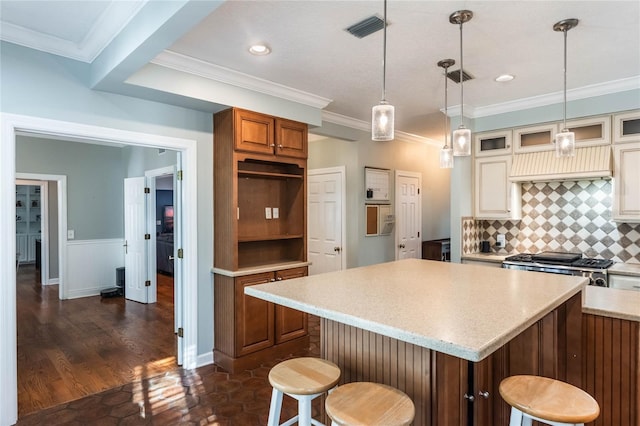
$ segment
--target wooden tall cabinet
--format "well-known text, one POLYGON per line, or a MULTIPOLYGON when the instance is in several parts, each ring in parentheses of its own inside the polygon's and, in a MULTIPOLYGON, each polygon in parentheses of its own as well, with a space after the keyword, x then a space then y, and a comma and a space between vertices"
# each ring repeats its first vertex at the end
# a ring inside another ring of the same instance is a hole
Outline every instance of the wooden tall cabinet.
POLYGON ((245 286, 305 276, 308 272, 306 253, 306 186, 307 128, 306 124, 231 107, 214 115, 214 326, 215 336, 214 361, 230 372, 256 367, 264 362, 308 346, 307 314, 244 295, 245 286))

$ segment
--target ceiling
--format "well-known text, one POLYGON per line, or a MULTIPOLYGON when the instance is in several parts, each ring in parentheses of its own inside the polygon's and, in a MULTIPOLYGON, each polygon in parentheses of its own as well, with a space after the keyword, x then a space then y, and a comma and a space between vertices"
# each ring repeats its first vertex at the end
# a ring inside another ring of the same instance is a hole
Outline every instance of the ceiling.
MULTIPOLYGON (((132 52, 126 74, 132 74, 148 62, 162 65, 169 61, 189 63, 258 82, 260 87, 272 86, 277 94, 289 90, 314 98, 323 109, 326 121, 354 123, 364 129, 370 120, 371 107, 380 101, 382 81, 382 30, 359 40, 344 29, 365 18, 383 13, 383 1, 354 1, 241 1, 205 2, 201 0, 162 1, 1 1, 1 39, 91 64, 125 32, 133 32, 135 20, 150 6, 167 8, 171 5, 194 3, 205 12, 187 14, 183 8, 172 15, 172 38, 159 31, 148 36, 143 48, 132 52), (269 56, 252 56, 247 47, 256 42, 267 43, 273 51, 269 56)), ((388 0, 386 99, 396 107, 396 130, 440 141, 443 127, 444 85, 443 70, 435 65, 440 59, 451 58, 457 60, 451 71, 460 68, 460 26, 449 23, 449 14, 460 9, 470 9, 474 19, 464 24, 464 69, 475 78, 464 83, 465 116, 474 117, 557 103, 562 100, 563 74, 563 35, 552 30, 553 23, 566 18, 579 18, 580 24, 568 33, 567 83, 569 100, 640 87, 640 1, 412 1, 388 0), (516 79, 507 83, 494 82, 494 78, 503 73, 513 74, 516 79)), ((459 114, 460 85, 449 80, 449 109, 459 114)), ((117 78, 123 80, 129 77, 120 72, 117 78)))

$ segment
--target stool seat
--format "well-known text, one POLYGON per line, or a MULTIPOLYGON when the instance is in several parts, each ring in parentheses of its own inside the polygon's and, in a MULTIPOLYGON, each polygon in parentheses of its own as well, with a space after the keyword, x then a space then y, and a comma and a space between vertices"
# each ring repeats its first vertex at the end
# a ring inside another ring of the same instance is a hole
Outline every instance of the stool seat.
POLYGON ((268 421, 267 426, 290 426, 296 423, 300 426, 307 426, 311 425, 322 426, 321 423, 312 418, 312 412, 311 401, 333 388, 338 384, 341 374, 339 367, 333 363, 324 359, 309 357, 288 359, 278 364, 271 369, 268 376, 269 381, 273 388, 268 421), (280 425, 279 421, 281 412, 283 395, 287 394, 298 401, 298 414, 280 425))
POLYGON ((340 386, 330 393, 326 400, 325 406, 327 414, 332 420, 334 424, 341 426, 369 425, 392 426, 408 425, 413 421, 415 414, 415 407, 411 399, 403 392, 387 385, 368 382, 354 382, 340 386))
POLYGON ((271 369, 268 376, 271 386, 287 394, 306 395, 311 395, 324 392, 336 386, 340 378, 341 372, 339 368, 334 364, 326 360, 312 357, 302 357, 284 361, 278 364, 271 369))
POLYGON ((586 423, 594 420, 599 416, 600 408, 594 398, 584 391, 574 386, 564 382, 545 377, 525 375, 506 377, 500 384, 499 391, 502 397, 508 404, 526 414, 545 421, 572 424, 586 423))

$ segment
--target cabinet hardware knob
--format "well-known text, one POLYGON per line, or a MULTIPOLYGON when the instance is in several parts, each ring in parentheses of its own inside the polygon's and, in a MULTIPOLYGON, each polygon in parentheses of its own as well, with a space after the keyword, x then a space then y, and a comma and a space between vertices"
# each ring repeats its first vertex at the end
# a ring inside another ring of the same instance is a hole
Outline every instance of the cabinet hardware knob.
POLYGON ((270 147, 275 147, 275 144, 270 144, 270 147))
POLYGON ((275 282, 275 280, 276 279, 272 278, 271 277, 270 282, 275 282))
POLYGON ((488 391, 481 391, 481 389, 478 393, 478 395, 486 399, 488 399, 490 394, 489 393, 488 391))
POLYGON ((474 402, 475 398, 473 395, 470 395, 466 393, 464 394, 464 398, 471 402, 474 402))
POLYGON ((281 144, 278 145, 279 148, 283 148, 283 145, 281 144))
POLYGON ((277 280, 280 281, 282 280, 282 277, 277 277, 277 280))

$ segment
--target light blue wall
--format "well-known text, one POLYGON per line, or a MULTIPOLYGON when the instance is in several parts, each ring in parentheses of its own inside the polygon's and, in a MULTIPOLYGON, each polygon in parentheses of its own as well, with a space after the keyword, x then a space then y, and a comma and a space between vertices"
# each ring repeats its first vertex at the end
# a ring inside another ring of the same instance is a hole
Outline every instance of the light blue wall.
POLYGON ((87 84, 87 67, 76 62, 3 42, 0 46, 1 63, 0 76, 0 108, 2 112, 59 120, 193 140, 197 141, 198 164, 198 220, 197 224, 198 232, 198 354, 210 353, 213 346, 213 313, 211 271, 213 255, 212 227, 213 223, 213 205, 212 201, 213 185, 212 171, 213 163, 212 135, 213 127, 211 114, 119 95, 90 90, 87 84))
POLYGON ((75 231, 75 239, 82 240, 123 238, 123 183, 124 175, 122 148, 23 136, 18 136, 16 147, 16 172, 62 175, 67 175, 67 217, 68 229, 75 231))

